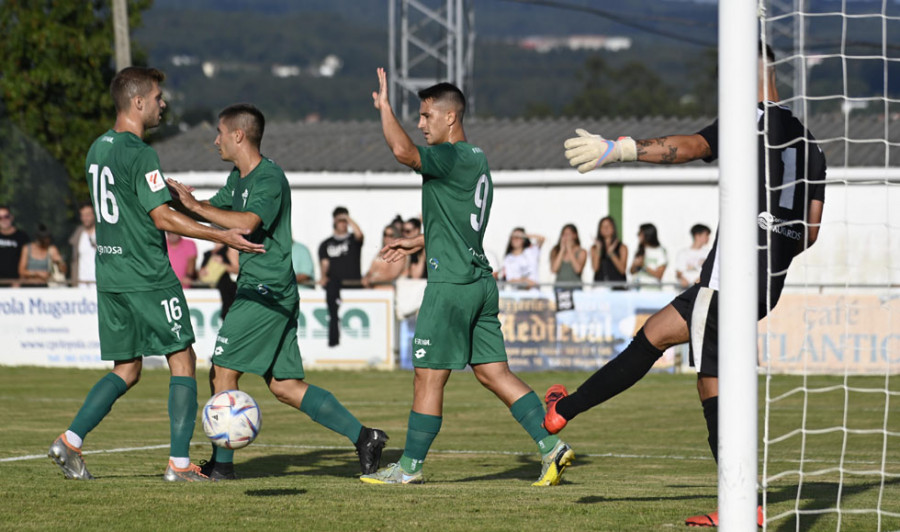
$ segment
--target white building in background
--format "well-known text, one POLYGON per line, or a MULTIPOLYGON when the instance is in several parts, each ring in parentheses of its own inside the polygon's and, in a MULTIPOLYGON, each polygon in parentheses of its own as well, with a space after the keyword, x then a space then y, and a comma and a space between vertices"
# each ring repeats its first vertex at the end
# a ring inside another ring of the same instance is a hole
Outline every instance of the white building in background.
POLYGON ((528 37, 519 41, 519 47, 534 50, 540 53, 545 53, 557 49, 566 49, 574 51, 583 50, 603 50, 615 52, 629 49, 632 42, 630 38, 621 36, 584 35, 560 36, 536 36, 528 37))

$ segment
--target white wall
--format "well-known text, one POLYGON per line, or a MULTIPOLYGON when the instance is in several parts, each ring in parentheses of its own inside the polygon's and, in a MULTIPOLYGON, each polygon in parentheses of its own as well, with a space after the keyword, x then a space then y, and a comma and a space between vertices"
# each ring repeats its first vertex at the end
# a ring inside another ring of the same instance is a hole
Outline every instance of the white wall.
MULTIPOLYGON (((501 261, 512 227, 524 226, 528 232, 542 234, 547 238, 541 257, 541 281, 552 282, 553 276, 549 268, 549 251, 556 242, 563 224, 575 223, 585 249, 593 242, 599 219, 607 214, 609 182, 624 182, 622 241, 628 246, 631 257, 636 249, 638 226, 647 221, 656 224, 662 245, 668 249, 670 264, 663 281, 674 282, 674 260, 678 250, 690 245, 689 227, 702 222, 715 230, 718 218, 718 192, 715 167, 661 167, 638 169, 624 167, 583 175, 567 170, 515 172, 493 172, 495 191, 491 219, 485 241, 486 250, 501 261)), ((898 182, 898 169, 876 170, 882 184, 863 184, 859 181, 872 175, 872 169, 830 171, 829 180, 837 176, 849 181, 830 184, 826 189, 826 203, 820 242, 797 260, 787 281, 797 283, 900 283, 900 213, 890 211, 890 205, 900 205, 900 187, 882 182, 887 179, 898 182)), ((389 174, 288 173, 293 192, 293 230, 295 239, 307 244, 315 258, 319 243, 331 234, 331 212, 336 205, 345 205, 367 235, 362 256, 364 273, 380 246, 382 229, 398 213, 405 219, 421 213, 420 179, 413 173, 400 172, 389 174)), ((225 179, 226 173, 174 173, 167 176, 194 186, 197 198, 207 199, 225 179)), ((588 262, 583 277, 587 281, 593 276, 588 262)), ((200 254, 211 246, 202 242, 198 244, 200 254)))

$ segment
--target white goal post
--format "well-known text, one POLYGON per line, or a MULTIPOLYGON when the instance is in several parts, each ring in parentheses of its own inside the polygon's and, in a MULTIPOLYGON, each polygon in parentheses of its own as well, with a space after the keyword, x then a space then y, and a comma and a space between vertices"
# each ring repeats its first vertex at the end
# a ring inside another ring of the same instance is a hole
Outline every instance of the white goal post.
POLYGON ((893 0, 869 1, 760 0, 719 3, 719 185, 720 189, 719 428, 719 518, 722 531, 756 530, 756 504, 766 512, 762 530, 900 530, 900 377, 900 260, 900 3, 893 0), (756 233, 757 142, 756 113, 757 41, 761 39, 775 49, 781 101, 807 127, 825 152, 828 166, 825 208, 817 245, 794 259, 781 300, 766 320, 756 324, 756 233), (832 125, 818 130, 810 124, 832 125))

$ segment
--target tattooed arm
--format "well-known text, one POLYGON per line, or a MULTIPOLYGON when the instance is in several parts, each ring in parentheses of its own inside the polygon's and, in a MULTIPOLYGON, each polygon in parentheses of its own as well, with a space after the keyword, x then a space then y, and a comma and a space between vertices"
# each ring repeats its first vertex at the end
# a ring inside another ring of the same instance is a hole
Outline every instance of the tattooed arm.
POLYGON ((620 137, 615 141, 606 139, 599 135, 594 135, 583 129, 576 129, 577 137, 567 139, 564 144, 566 157, 570 165, 577 168, 581 174, 612 163, 640 161, 658 164, 674 164, 683 163, 712 156, 712 151, 705 137, 700 134, 668 136, 642 140, 635 140, 630 137, 620 137))
POLYGON ((711 149, 704 137, 698 134, 693 135, 679 135, 667 136, 650 139, 636 140, 637 154, 638 161, 660 164, 675 164, 684 163, 711 156, 711 149))

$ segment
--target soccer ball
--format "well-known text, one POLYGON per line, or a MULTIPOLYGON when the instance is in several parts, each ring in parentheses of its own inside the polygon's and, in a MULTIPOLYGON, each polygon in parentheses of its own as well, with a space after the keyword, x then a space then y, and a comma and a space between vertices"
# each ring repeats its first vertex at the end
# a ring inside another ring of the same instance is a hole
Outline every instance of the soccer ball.
POLYGON ((258 404, 249 394, 239 390, 226 390, 218 393, 211 397, 204 407, 202 414, 202 423, 204 432, 215 445, 229 449, 239 449, 247 446, 256 438, 261 428, 261 415, 258 404))

